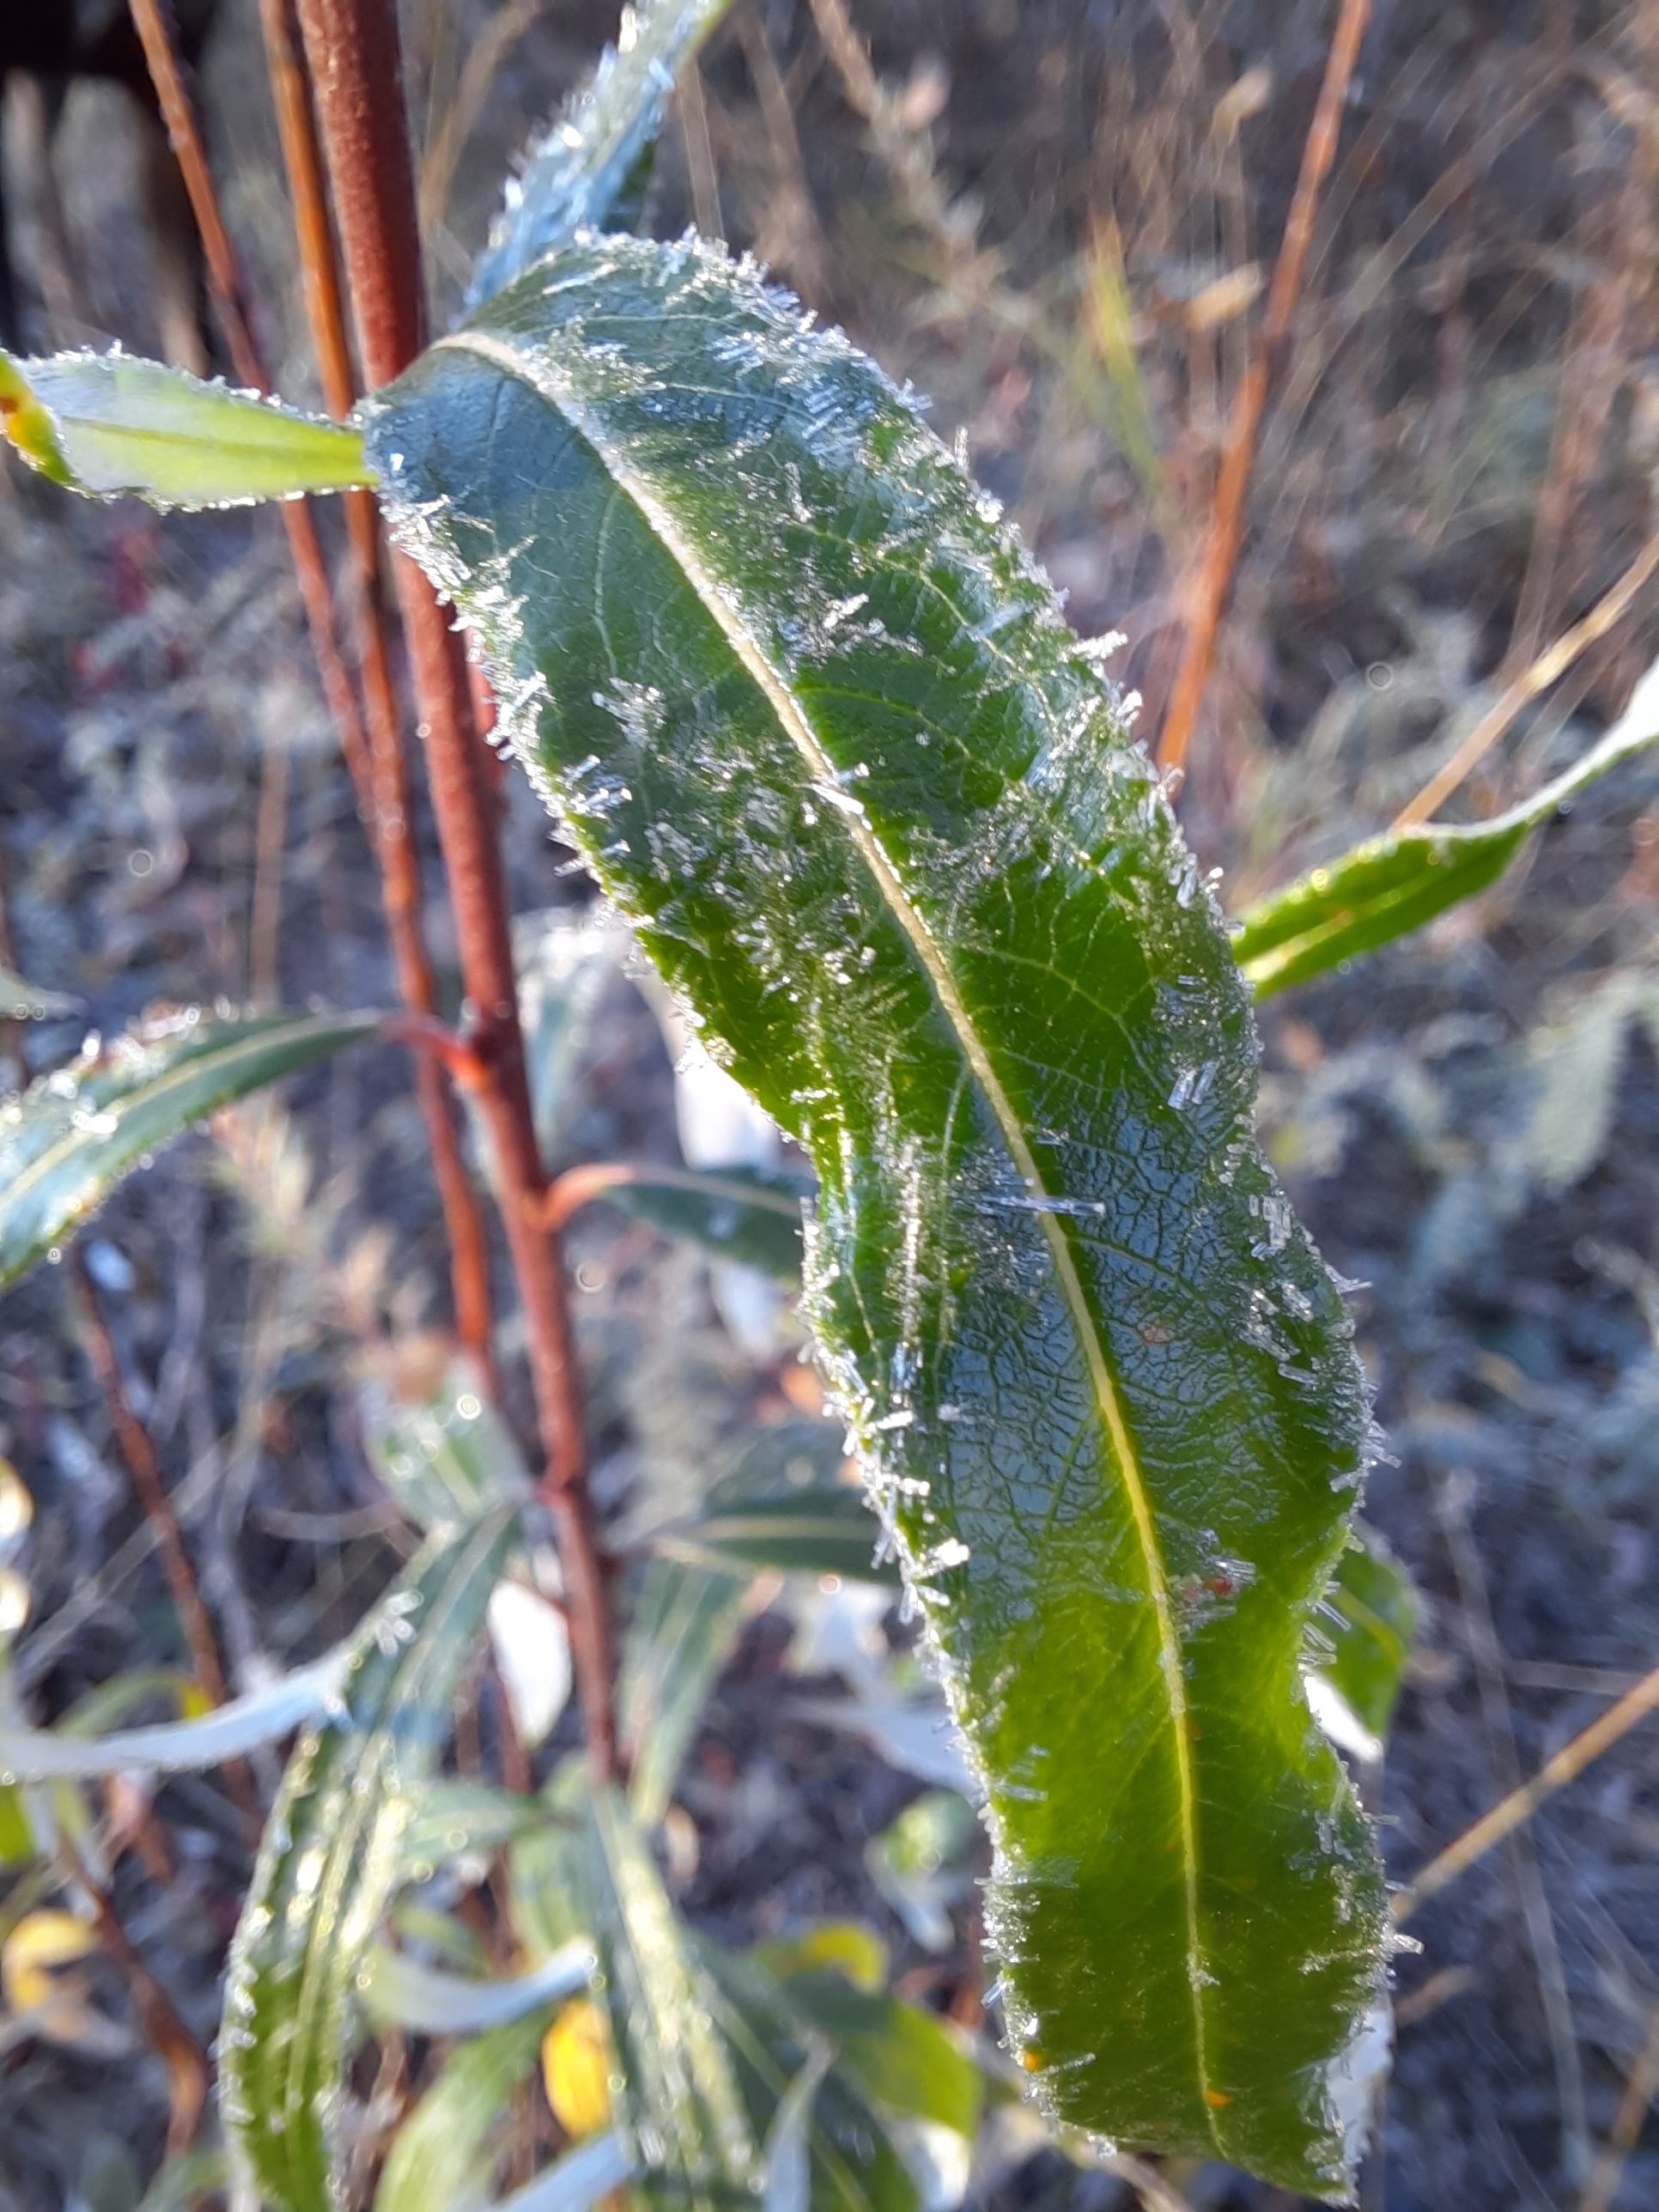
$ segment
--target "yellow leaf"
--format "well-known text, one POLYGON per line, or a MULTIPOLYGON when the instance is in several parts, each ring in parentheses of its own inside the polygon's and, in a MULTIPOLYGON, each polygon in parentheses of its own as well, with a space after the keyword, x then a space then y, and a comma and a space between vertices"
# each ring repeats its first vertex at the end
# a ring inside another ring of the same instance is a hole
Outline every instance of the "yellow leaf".
POLYGON ((21 1920, 0 1948, 0 1987, 8 2007, 15 2013, 31 2013, 48 2002, 59 1990, 51 1970, 80 1959, 98 1947, 96 1930, 69 1912, 48 1909, 33 1912, 21 1920))
POLYGON ((860 1923, 850 1922, 823 1922, 796 1936, 757 1946, 757 1954, 769 1971, 783 1978, 814 1970, 829 1969, 841 1972, 854 1987, 871 1993, 885 1988, 888 1968, 886 1947, 874 1932, 860 1923))
POLYGON ((612 2063, 606 2026, 596 2004, 586 1998, 575 1998, 565 2006, 547 2032, 542 2045, 543 2075, 550 2106, 566 2133, 577 2140, 597 2133, 608 2125, 611 2118, 610 2076, 612 2063))

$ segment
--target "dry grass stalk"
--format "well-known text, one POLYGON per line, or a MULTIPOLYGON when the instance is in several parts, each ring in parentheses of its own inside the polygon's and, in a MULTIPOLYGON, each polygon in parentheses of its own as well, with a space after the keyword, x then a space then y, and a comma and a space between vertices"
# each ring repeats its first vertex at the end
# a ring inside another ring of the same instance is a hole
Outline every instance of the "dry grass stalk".
POLYGON ((1650 2012, 1647 2035, 1632 2066, 1605 2148, 1600 2154, 1580 2200, 1579 2212, 1612 2212, 1629 2157, 1659 2089, 1659 2003, 1650 2012))
POLYGON ((1343 107, 1370 12, 1370 0, 1343 0, 1315 111, 1259 339, 1235 399, 1219 482, 1187 611, 1186 641, 1158 747, 1158 762, 1167 771, 1183 768, 1212 665, 1220 619, 1236 568, 1243 530, 1245 502, 1263 412, 1277 358, 1288 340, 1298 302, 1322 190, 1334 160, 1343 107))

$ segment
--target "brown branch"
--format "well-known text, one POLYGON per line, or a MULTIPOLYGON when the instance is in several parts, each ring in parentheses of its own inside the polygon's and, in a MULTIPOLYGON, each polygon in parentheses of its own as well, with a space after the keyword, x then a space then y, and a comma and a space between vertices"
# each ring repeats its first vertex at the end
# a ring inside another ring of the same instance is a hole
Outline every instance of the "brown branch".
MULTIPOLYGON (((557 1243, 533 1218, 545 1187, 532 1115, 489 765, 476 729, 465 659, 446 612, 416 564, 398 554, 392 562, 425 737, 429 781, 457 927, 465 985, 474 1008, 474 1043, 489 1074, 478 1102, 494 1152, 511 1256, 526 1316, 531 1370, 547 1462, 542 1488, 560 1540, 590 1752, 600 1773, 614 1769, 615 1743, 606 1597, 588 1498, 581 1395, 557 1243)), ((363 372, 372 387, 392 380, 414 359, 425 337, 416 204, 394 0, 301 0, 298 16, 311 72, 363 372)))
POLYGON ((1648 2111, 1659 2092, 1659 2006, 1656 2002, 1650 2010, 1647 2034, 1629 2075, 1606 2147, 1599 2156, 1580 2203, 1579 2212, 1612 2212, 1628 2159, 1640 2135, 1648 2111))
MULTIPOLYGON (((371 494, 360 490, 343 495, 355 588, 356 644, 368 718, 368 770, 359 791, 379 862, 382 899, 400 996, 415 1016, 434 1016, 439 997, 422 929, 422 896, 419 857, 413 834, 413 797, 409 756, 396 694, 382 574, 379 516, 371 494)), ((261 26, 299 240, 307 313, 328 410, 339 419, 348 416, 357 395, 314 115, 291 0, 260 0, 261 26)), ((477 1192, 463 1161, 454 1110, 437 1063, 422 1054, 415 1078, 449 1238, 453 1293, 459 1333, 494 1385, 488 1236, 477 1192)))
POLYGON ((1370 0, 1343 0, 1316 108, 1303 151, 1302 163, 1258 341, 1235 398, 1222 467, 1187 615, 1185 644, 1158 747, 1158 763, 1165 771, 1183 768, 1212 669, 1221 617, 1234 574, 1243 537, 1245 501, 1269 388, 1288 340, 1301 292, 1321 192, 1334 156, 1347 90, 1370 13, 1370 0))
POLYGON ((1659 1667, 1655 1668, 1606 1712, 1567 1743, 1528 1782, 1508 1795, 1431 1862, 1407 1889, 1394 1897, 1391 1908, 1395 1923, 1401 1923, 1531 1816, 1543 1802, 1570 1783, 1659 1705, 1659 1667))
POLYGON ((66 1835, 60 1832, 58 1847, 70 1866, 76 1882, 91 1901, 101 1948, 121 1974, 143 2034, 165 2063, 169 2075, 169 2117, 166 2148, 168 2158, 182 2157, 193 2142, 207 2097, 212 2071, 207 2053, 130 1939, 108 1895, 93 1877, 66 1835))

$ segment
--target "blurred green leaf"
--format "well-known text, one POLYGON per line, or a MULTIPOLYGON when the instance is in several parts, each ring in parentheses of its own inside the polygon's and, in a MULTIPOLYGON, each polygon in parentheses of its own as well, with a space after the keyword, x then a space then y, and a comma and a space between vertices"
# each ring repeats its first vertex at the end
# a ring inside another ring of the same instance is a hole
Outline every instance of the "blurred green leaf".
POLYGON ((578 1941, 527 1973, 504 1979, 466 1977, 426 1966, 382 1944, 371 1945, 356 1984, 367 2013, 376 2023, 434 2036, 471 2035, 498 2028, 587 1987, 596 1964, 591 1945, 578 1941))
POLYGON ((375 2212, 467 2212, 487 2203, 501 2150, 499 2121, 516 2087, 532 2076, 551 2009, 542 2008, 508 2025, 495 2027, 454 2052, 398 2131, 374 2197, 375 2212))
POLYGON ((65 354, 46 359, 22 359, 0 350, 0 425, 26 461, 62 485, 100 498, 134 493, 162 507, 221 507, 369 484, 360 433, 349 426, 308 416, 253 393, 204 381, 180 369, 122 355, 65 354))
POLYGON ((419 1395, 405 1395, 396 1372, 376 1372, 365 1382, 360 1395, 364 1443, 371 1462, 403 1511, 425 1530, 465 1523, 495 1506, 520 1506, 532 1495, 533 1485, 515 1439, 465 1358, 456 1358, 419 1395))
POLYGON ((137 2212, 188 2212, 200 2199, 224 2191, 229 2178, 228 2163, 224 2150, 216 2148, 191 2151, 167 2160, 145 2193, 137 2212))
POLYGON ((229 1103, 378 1032, 380 1016, 366 1012, 216 1018, 192 1010, 155 1018, 106 1046, 93 1042, 77 1062, 38 1079, 23 1095, 0 1104, 0 1288, 58 1246, 98 1207, 121 1180, 179 1133, 229 1103))
POLYGON ((861 1486, 840 1480, 845 1459, 842 1430, 834 1423, 801 1419, 766 1425, 749 1437, 732 1469, 712 1485, 696 1518, 663 1528, 652 1540, 665 1556, 818 1576, 830 1575, 897 1587, 898 1568, 883 1542, 880 1524, 867 1505, 861 1486))
POLYGON ((429 1879, 439 1868, 466 1855, 489 1855, 537 1828, 544 1818, 544 1808, 538 1800, 476 1781, 447 1779, 431 1783, 416 1793, 402 1844, 402 1876, 414 1882, 429 1879))
POLYGON ((950 1948, 956 1939, 950 1909, 965 1899, 971 1887, 969 1870, 979 1825, 969 1804, 955 1790, 925 1791, 881 1834, 866 1844, 864 1859, 878 1889, 904 1923, 912 1937, 926 1949, 939 1954, 950 1948))
POLYGON ((1355 1543, 1343 1556, 1322 1606, 1316 1632, 1320 1647, 1314 1671, 1331 1686, 1379 1747, 1385 1737, 1416 1630, 1418 1606, 1412 1583, 1380 1534, 1362 1522, 1355 1524, 1355 1543), (1325 1644, 1332 1648, 1328 1660, 1322 1656, 1325 1644))
POLYGON ((618 2135, 607 2132, 566 2153, 536 2179, 492 2209, 494 2212, 588 2212, 588 2209, 621 2187, 635 2172, 635 2161, 618 2135))
POLYGON ((810 1187, 799 1177, 766 1174, 737 1166, 714 1171, 630 1163, 626 1176, 605 1188, 603 1197, 666 1235, 697 1243, 718 1256, 754 1267, 783 1283, 799 1285, 801 1271, 801 1204, 810 1187))
POLYGON ((702 1719, 710 1691, 735 1646, 748 1601, 749 1577, 679 1560, 653 1559, 645 1569, 618 1669, 617 1711, 619 1735, 630 1775, 629 1801, 634 1818, 645 1827, 653 1826, 665 1814, 685 1753, 702 1719))
POLYGON ((0 1018, 41 1021, 69 1018, 79 1011, 82 1002, 71 995, 38 988, 8 969, 0 967, 0 1018))
POLYGON ((874 1931, 859 1922, 822 1922, 794 1936, 770 1940, 755 1947, 750 1954, 779 1981, 800 1974, 830 1969, 841 1975, 856 1989, 876 1992, 885 1987, 889 1965, 886 1947, 874 1931))
POLYGON ((619 2130, 639 2166, 660 2177, 695 2207, 719 2203, 731 2191, 750 2192, 760 2177, 757 2141, 734 2080, 730 2055, 711 2015, 710 1996, 663 1885, 644 1834, 616 1791, 599 1787, 589 1801, 590 1869, 603 1997, 620 2067, 619 2130))
POLYGON ((0 1865, 15 1866, 27 1863, 37 1856, 37 1844, 21 1790, 16 1784, 0 1784, 0 1865))
POLYGON ((521 173, 507 182, 503 209, 475 268, 468 296, 471 303, 489 299, 549 252, 585 228, 603 228, 617 202, 628 191, 661 125, 675 81, 726 13, 731 0, 648 0, 625 16, 617 47, 607 47, 596 70, 555 121, 527 149, 521 173))
POLYGON ((622 971, 633 942, 628 932, 615 919, 554 908, 514 917, 513 939, 520 1018, 538 1146, 544 1161, 551 1168, 559 1155, 570 1086, 578 1061, 591 1039, 592 1025, 607 984, 622 971))
POLYGON ((222 2106, 237 2158, 274 2212, 332 2212, 340 2180, 335 2124, 343 2102, 354 1981, 398 1878, 404 1832, 450 1727, 452 1696, 516 1534, 514 1516, 498 1510, 456 1535, 431 1539, 376 1609, 353 1653, 337 1717, 308 1730, 289 1759, 231 1950, 220 2045, 222 2106))
POLYGON ((1457 826, 1427 825, 1371 839, 1254 905, 1242 916, 1234 940, 1235 957, 1261 998, 1322 973, 1414 931, 1456 903, 1475 896, 1498 881, 1531 835, 1582 790, 1659 739, 1659 665, 1640 681, 1623 716, 1579 762, 1527 800, 1487 822, 1457 826))
POLYGON ((828 2039, 839 2053, 838 2063, 871 2102, 894 2112, 930 2120, 971 2139, 977 2130, 983 2099, 982 2074, 935 2015, 889 1996, 856 1989, 839 1973, 814 1970, 788 1977, 782 1984, 785 1997, 799 2016, 828 2039))

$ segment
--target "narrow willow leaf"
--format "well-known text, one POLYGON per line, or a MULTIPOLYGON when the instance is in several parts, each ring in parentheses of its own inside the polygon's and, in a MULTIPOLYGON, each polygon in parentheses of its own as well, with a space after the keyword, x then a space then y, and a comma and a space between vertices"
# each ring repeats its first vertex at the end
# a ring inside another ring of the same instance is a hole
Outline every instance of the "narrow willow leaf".
POLYGON ((255 393, 204 381, 182 370, 114 352, 22 360, 0 350, 0 425, 26 461, 62 485, 103 499, 133 493, 161 507, 221 507, 340 489, 368 483, 361 436, 354 428, 301 413, 255 393))
MULTIPOLYGON (((763 2140, 769 2136, 788 2087, 824 2041, 789 2001, 786 1989, 751 1954, 737 1957, 703 1939, 697 1950, 714 1995, 713 2017, 726 2045, 753 2128, 763 2140)), ((921 2212, 918 2189, 884 2121, 844 2067, 832 2062, 812 2101, 808 2142, 813 2212, 921 2212)))
POLYGON ((977 2130, 983 2101, 983 2079, 979 2068, 957 2045, 945 2027, 934 2015, 884 1993, 860 1991, 838 1973, 817 1970, 789 1977, 783 1984, 785 1996, 799 2017, 835 2045, 840 2063, 869 2100, 891 2112, 926 2118, 971 2139, 977 2130))
POLYGON ((91 1779, 130 1771, 184 1772, 216 1766, 289 1735, 336 1700, 349 1673, 349 1648, 343 1647, 260 1689, 230 1701, 202 1717, 92 1736, 54 1730, 39 1731, 0 1726, 0 1778, 27 1783, 59 1779, 91 1779))
POLYGON ((1489 821, 1466 825, 1427 825, 1371 839, 1253 906, 1243 916, 1233 943, 1236 958, 1261 997, 1309 979, 1425 926, 1437 915, 1495 884, 1532 834, 1583 789, 1659 739, 1659 663, 1640 680, 1622 717, 1578 762, 1530 798, 1489 821))
POLYGON ((602 1990, 620 2067, 623 2132, 640 2166, 665 2178, 692 2206, 715 2203, 732 2190, 747 2192, 757 2179, 758 2153, 725 2045, 710 2016, 710 1995, 687 1945, 641 1829, 613 1790, 595 1790, 590 1803, 591 1874, 602 1990))
POLYGON ((538 2179, 499 2203, 494 2212, 584 2212, 619 2188, 635 2173, 635 2162, 621 2136, 610 2132, 566 2154, 538 2179))
POLYGON ((840 1428, 821 1421, 793 1421, 763 1429, 746 1447, 735 1468, 710 1487, 697 1517, 660 1532, 653 1540, 659 1550, 672 1556, 896 1585, 900 1577, 859 1490, 838 1480, 843 1457, 840 1428))
POLYGON ((435 1377, 411 1379, 397 1370, 374 1373, 364 1384, 360 1401, 365 1446, 371 1462, 403 1511, 425 1530, 466 1524, 494 1507, 521 1505, 532 1494, 532 1484, 518 1444, 467 1360, 455 1358, 435 1377))
POLYGON ((537 2055, 550 2015, 545 2008, 481 2036, 453 2054, 396 2136, 374 2197, 375 2212, 464 2212, 488 2203, 500 2154, 499 2125, 504 2108, 518 2087, 533 2075, 537 2055))
POLYGON ((580 1942, 571 1944, 529 1973, 501 1981, 477 1980, 425 1966, 383 1945, 371 1947, 356 1985, 367 2013, 378 2022, 428 2035, 471 2035, 507 2025, 587 1986, 596 1965, 592 1946, 580 1942))
POLYGON ((647 1567, 619 1668, 617 1702, 618 1728, 630 1774, 629 1800, 634 1817, 645 1826, 653 1826, 666 1811, 684 1757, 702 1716, 709 1692, 735 1644, 750 1595, 748 1577, 680 1560, 658 1558, 647 1567))
POLYGON ((0 967, 0 1018, 42 1021, 69 1018, 80 1011, 82 1002, 71 995, 38 988, 11 971, 0 967))
POLYGON ((403 1875, 406 1880, 417 1882, 430 1880, 440 1867, 464 1856, 490 1854, 541 1826, 546 1809, 536 1800, 480 1783, 451 1779, 433 1783, 417 1793, 403 1842, 403 1875))
POLYGON ((399 534, 472 626, 531 772, 732 1071, 812 1157, 822 1182, 807 1250, 809 1313, 984 1780, 997 1858, 987 1911, 1012 2037, 1051 2113, 1121 2141, 1224 2157, 1295 2187, 1342 2193, 1356 2147, 1338 2106, 1346 2051, 1380 1992, 1383 1911, 1373 1838, 1308 1709, 1299 1675, 1306 1624, 1341 1552, 1366 1432, 1363 1394, 1339 1297, 1255 1147, 1251 1011, 1218 913, 1111 693, 994 508, 873 366, 712 248, 587 239, 543 263, 371 404, 365 431, 399 534))
POLYGON ((122 1179, 181 1133, 228 1103, 377 1032, 380 1017, 371 1013, 286 1014, 222 1019, 192 1009, 153 1019, 106 1047, 91 1039, 78 1062, 37 1079, 24 1093, 0 1102, 0 1288, 14 1281, 94 1212, 122 1179))
POLYGON ((768 1175, 738 1167, 711 1171, 642 1165, 631 1166, 627 1179, 609 1185, 602 1194, 611 1202, 670 1236, 694 1242, 720 1256, 756 1268, 785 1284, 798 1285, 801 1275, 803 1184, 795 1177, 768 1175))
POLYGON ((232 1948, 219 2048, 222 2106, 234 2153, 246 2176, 275 2212, 330 2212, 336 2200, 338 2120, 354 1982, 399 1873, 404 1829, 447 1732, 454 1688, 515 1535, 512 1516, 497 1511, 450 1541, 430 1540, 375 1611, 341 1687, 339 1716, 308 1731, 290 1758, 232 1948))
POLYGON ((676 80, 726 11, 731 0, 641 0, 641 6, 624 8, 617 46, 606 48, 594 74, 549 129, 526 151, 523 173, 507 184, 504 206, 475 269, 469 295, 470 304, 489 299, 544 256, 582 229, 602 228, 659 133, 676 80))
POLYGON ((1320 1651, 1315 1670, 1333 1688, 1379 1746, 1385 1736, 1416 1632, 1418 1606, 1411 1581, 1379 1532, 1357 1523, 1355 1544, 1345 1553, 1326 1596, 1316 1633, 1321 1644, 1329 1647, 1328 1659, 1320 1651))

